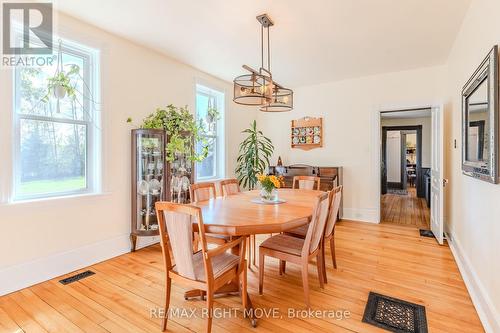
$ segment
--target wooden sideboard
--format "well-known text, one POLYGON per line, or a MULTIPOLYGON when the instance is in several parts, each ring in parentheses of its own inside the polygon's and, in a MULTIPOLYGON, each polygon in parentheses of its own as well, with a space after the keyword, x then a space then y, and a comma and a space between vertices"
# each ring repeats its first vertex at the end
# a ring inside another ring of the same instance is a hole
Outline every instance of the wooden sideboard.
MULTIPOLYGON (((320 189, 324 191, 332 190, 335 187, 343 184, 342 173, 342 167, 320 167, 301 164, 294 164, 296 165, 282 166, 282 173, 278 172, 276 166, 270 166, 268 172, 269 174, 276 175, 282 175, 284 178, 285 188, 291 188, 293 184, 293 177, 301 175, 320 177, 320 189)), ((339 211, 339 217, 341 218, 343 214, 343 197, 342 199, 339 211)))

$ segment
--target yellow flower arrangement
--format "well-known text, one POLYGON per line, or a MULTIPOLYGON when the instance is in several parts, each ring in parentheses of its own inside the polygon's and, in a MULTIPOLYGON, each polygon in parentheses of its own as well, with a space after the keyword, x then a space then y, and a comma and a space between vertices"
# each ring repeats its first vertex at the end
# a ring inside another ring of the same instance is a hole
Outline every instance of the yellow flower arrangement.
POLYGON ((274 189, 280 188, 283 184, 284 180, 282 176, 268 175, 259 174, 258 173, 257 178, 263 189, 267 191, 267 192, 271 192, 274 189))

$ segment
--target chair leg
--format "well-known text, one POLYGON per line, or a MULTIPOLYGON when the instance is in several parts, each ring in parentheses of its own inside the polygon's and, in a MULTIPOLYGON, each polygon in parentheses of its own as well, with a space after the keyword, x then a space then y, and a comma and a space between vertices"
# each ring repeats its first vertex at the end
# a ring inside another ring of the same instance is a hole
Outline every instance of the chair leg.
POLYGON ((319 250, 317 255, 316 258, 317 270, 320 287, 320 288, 324 289, 324 276, 322 259, 321 250, 319 250))
POLYGON ((263 252, 259 250, 259 295, 261 295, 263 294, 263 290, 264 272, 264 260, 265 260, 263 252))
POLYGON ((321 260, 323 276, 323 280, 326 285, 327 283, 327 279, 326 264, 325 257, 326 259, 325 252, 325 244, 323 239, 323 244, 321 248, 321 260))
POLYGON ((302 277, 303 287, 305 299, 306 308, 310 308, 309 288, 308 275, 308 263, 307 258, 302 264, 302 277))
POLYGON ((332 238, 330 240, 330 247, 332 259, 333 265, 333 266, 336 270, 337 267, 335 251, 334 235, 332 235, 332 238))
MULTIPOLYGON (((249 235, 248 238, 248 245, 247 249, 248 255, 248 267, 250 270, 251 266, 252 254, 251 252, 252 250, 251 247, 251 239, 252 235, 249 235)), ((255 257, 255 252, 254 255, 255 257)))
POLYGON ((164 310, 165 308, 164 316, 162 320, 162 331, 163 333, 166 329, 168 317, 169 310, 169 306, 171 290, 171 279, 167 277, 166 278, 166 285, 165 306, 164 310))
POLYGON ((252 242, 253 258, 253 265, 256 266, 256 252, 257 254, 256 249, 256 235, 254 235, 250 236, 252 237, 252 242))
POLYGON ((286 261, 282 260, 281 260, 279 262, 279 274, 281 275, 285 273, 286 267, 286 261))
POLYGON ((211 332, 213 315, 213 308, 214 294, 213 290, 209 289, 207 292, 207 306, 208 314, 207 321, 206 332, 209 333, 211 332))
POLYGON ((242 290, 241 289, 242 305, 244 310, 246 309, 248 305, 247 286, 247 268, 245 264, 244 267, 241 278, 242 284, 241 286, 242 290))

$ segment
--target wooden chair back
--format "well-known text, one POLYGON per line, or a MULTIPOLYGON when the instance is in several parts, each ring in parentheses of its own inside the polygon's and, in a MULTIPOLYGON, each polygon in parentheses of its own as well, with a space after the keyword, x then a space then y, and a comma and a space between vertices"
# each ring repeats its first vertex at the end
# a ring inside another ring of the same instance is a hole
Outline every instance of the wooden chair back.
POLYGON ((309 224, 308 230, 304 242, 304 246, 302 250, 302 256, 308 256, 314 252, 318 249, 321 241, 324 236, 325 226, 328 215, 328 211, 330 200, 331 191, 319 196, 315 205, 314 211, 311 222, 309 224))
POLYGON ((294 176, 293 179, 293 186, 292 184, 293 189, 303 189, 312 190, 317 189, 315 190, 320 190, 320 179, 319 177, 311 176, 294 176))
POLYGON ((191 184, 189 188, 190 192, 190 197, 192 202, 196 202, 205 201, 212 199, 216 197, 216 191, 215 184, 211 182, 201 182, 203 183, 199 183, 191 184))
POLYGON ((241 191, 238 180, 236 179, 228 179, 220 182, 223 197, 224 196, 226 196, 234 194, 241 192, 241 191))
POLYGON ((156 205, 157 216, 159 221, 159 229, 160 239, 165 266, 168 272, 174 267, 171 262, 170 251, 168 245, 169 241, 176 268, 176 273, 181 276, 193 280, 201 280, 204 276, 197 276, 193 258, 193 221, 197 221, 204 259, 205 273, 207 278, 213 278, 212 266, 209 259, 204 255, 208 251, 205 237, 203 221, 200 208, 198 207, 168 202, 157 202, 156 205))
POLYGON ((340 206, 342 195, 343 186, 341 185, 332 190, 331 192, 333 193, 330 205, 325 231, 325 237, 330 237, 332 234, 334 230, 335 224, 337 222, 338 218, 338 214, 340 206))

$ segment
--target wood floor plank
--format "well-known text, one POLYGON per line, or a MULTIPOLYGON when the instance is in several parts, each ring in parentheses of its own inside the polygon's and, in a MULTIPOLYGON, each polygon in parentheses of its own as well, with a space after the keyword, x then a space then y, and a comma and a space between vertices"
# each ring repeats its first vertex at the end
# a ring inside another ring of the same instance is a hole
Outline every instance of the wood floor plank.
MULTIPOLYGON (((433 239, 420 237, 417 224, 410 221, 426 219, 419 202, 402 203, 401 198, 387 198, 389 218, 394 221, 401 219, 407 224, 385 223, 378 225, 345 221, 340 222, 336 228, 337 269, 333 269, 328 249, 326 262, 328 281, 323 290, 319 286, 315 264, 311 262, 309 273, 312 309, 324 311, 348 311, 350 316, 340 319, 323 316, 298 318, 288 318, 289 309, 296 311, 304 310, 302 282, 299 267, 289 263, 286 273, 280 277, 276 260, 266 259, 264 295, 258 296, 258 274, 255 266, 248 273, 248 290, 255 306, 264 309, 277 309, 281 318, 261 318, 256 329, 252 328, 240 312, 230 318, 214 318, 213 332, 345 332, 379 333, 384 331, 361 321, 369 292, 373 291, 424 305, 430 332, 484 332, 448 246, 439 246, 433 239)), ((58 283, 58 278, 0 298, 0 332, 19 328, 29 332, 79 331, 94 332, 160 332, 160 320, 150 317, 150 309, 163 305, 164 289, 164 277, 160 247, 156 245, 117 257, 90 267, 96 274, 68 285, 58 283)), ((205 330, 205 319, 200 317, 188 318, 174 317, 168 321, 168 332, 199 332, 205 330)), ((205 302, 198 299, 184 301, 184 288, 174 284, 172 288, 171 307, 192 309, 198 313, 205 307, 205 302)), ((236 296, 215 298, 215 307, 222 310, 241 309, 240 297, 236 296)), ((262 235, 257 238, 258 243, 269 236, 262 235)))
POLYGON ((63 298, 58 294, 52 293, 48 286, 41 284, 29 288, 30 290, 46 303, 52 307, 77 326, 83 331, 87 332, 106 333, 105 329, 99 326, 100 321, 96 321, 96 318, 91 319, 86 316, 80 311, 80 307, 76 307, 72 304, 63 298))
POLYGON ((51 306, 41 299, 28 288, 12 294, 11 297, 21 308, 38 322, 43 328, 49 332, 59 333, 60 332, 84 332, 70 320, 67 319, 51 306))
POLYGON ((0 332, 11 332, 13 333, 22 332, 22 330, 20 327, 1 307, 0 309, 0 332))
POLYGON ((406 195, 393 194, 389 193, 382 195, 381 200, 381 219, 382 223, 387 223, 396 224, 428 229, 430 224, 429 213, 429 209, 424 198, 418 198, 416 194, 416 188, 412 187, 408 187, 408 194, 406 195))
POLYGON ((0 307, 4 312, 8 314, 11 319, 15 321, 18 326, 25 332, 46 333, 47 331, 31 316, 27 313, 12 299, 11 294, 6 296, 0 297, 0 307))

